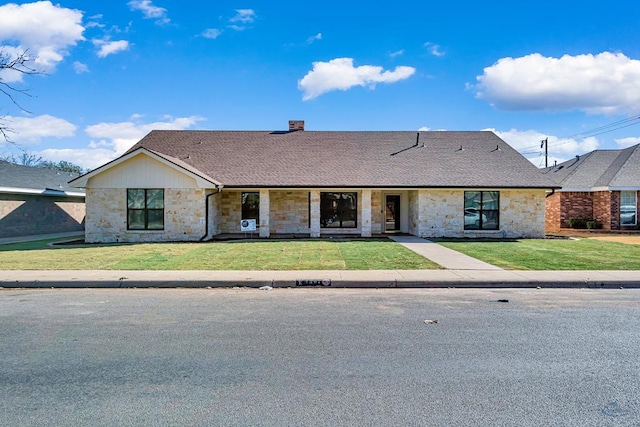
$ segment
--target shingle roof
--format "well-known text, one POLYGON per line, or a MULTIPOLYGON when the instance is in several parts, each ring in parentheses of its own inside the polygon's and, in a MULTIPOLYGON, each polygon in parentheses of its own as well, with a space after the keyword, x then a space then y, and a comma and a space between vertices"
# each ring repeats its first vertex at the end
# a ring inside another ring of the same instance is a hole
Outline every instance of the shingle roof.
POLYGON ((279 132, 263 131, 153 131, 132 147, 130 152, 141 147, 178 159, 228 187, 457 187, 554 188, 559 187, 516 151, 491 132, 459 132, 439 131, 417 132, 337 132, 315 131, 279 132))
POLYGON ((48 189, 62 192, 66 191, 77 192, 78 190, 68 185, 68 181, 77 177, 78 174, 42 168, 32 167, 17 165, 4 161, 0 160, 0 187, 22 189, 44 190, 48 189))
POLYGON ((599 187, 620 188, 640 187, 640 144, 620 150, 596 150, 549 168, 544 169, 543 172, 566 190, 585 190, 599 187))

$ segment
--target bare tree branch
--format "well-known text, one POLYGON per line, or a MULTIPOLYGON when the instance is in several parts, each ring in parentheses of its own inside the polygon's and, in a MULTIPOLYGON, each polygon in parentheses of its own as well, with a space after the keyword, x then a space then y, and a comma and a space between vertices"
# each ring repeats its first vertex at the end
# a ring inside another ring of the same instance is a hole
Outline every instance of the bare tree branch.
MULTIPOLYGON (((30 61, 32 60, 27 51, 22 52, 15 55, 6 52, 0 51, 0 93, 5 96, 17 107, 24 112, 29 113, 18 101, 14 95, 18 94, 27 96, 31 96, 26 89, 20 89, 10 84, 1 77, 5 72, 16 72, 25 75, 39 75, 44 74, 31 66, 30 61)), ((13 132, 7 123, 0 117, 0 134, 8 143, 13 143, 8 134, 13 132)))

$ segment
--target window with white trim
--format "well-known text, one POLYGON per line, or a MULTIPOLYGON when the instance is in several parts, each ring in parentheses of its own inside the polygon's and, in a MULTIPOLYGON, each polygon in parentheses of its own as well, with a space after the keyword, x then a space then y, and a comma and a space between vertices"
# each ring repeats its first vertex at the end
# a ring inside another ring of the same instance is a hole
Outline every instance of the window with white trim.
POLYGON ((635 226, 637 223, 637 196, 636 191, 621 191, 620 204, 620 226, 635 226))

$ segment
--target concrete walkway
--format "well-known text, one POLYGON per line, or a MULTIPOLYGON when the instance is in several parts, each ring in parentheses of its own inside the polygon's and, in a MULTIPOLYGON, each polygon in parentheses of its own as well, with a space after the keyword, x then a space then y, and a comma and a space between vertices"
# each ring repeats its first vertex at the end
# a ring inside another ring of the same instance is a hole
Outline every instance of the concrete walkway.
POLYGON ((500 268, 492 265, 425 239, 413 236, 389 236, 392 240, 447 269, 462 270, 503 270, 500 268))

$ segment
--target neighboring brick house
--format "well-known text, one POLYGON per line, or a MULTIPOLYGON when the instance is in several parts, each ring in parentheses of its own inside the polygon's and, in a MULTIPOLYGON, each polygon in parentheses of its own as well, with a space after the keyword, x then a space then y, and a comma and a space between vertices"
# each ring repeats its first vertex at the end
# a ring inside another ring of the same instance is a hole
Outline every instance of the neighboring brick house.
POLYGON ((86 241, 91 242, 191 241, 205 240, 220 234, 238 234, 251 228, 251 219, 257 223, 256 235, 264 238, 281 235, 320 236, 349 234, 363 236, 400 232, 426 237, 543 237, 545 194, 558 186, 492 132, 331 132, 305 131, 303 121, 292 121, 288 131, 153 131, 121 157, 71 182, 75 186, 85 188, 87 196, 86 241))
POLYGON ((571 218, 596 219, 604 230, 615 230, 636 229, 637 222, 638 193, 640 189, 640 144, 625 149, 613 150, 597 150, 543 170, 544 174, 554 180, 562 189, 548 196, 546 206, 546 232, 554 232, 570 226, 569 222, 571 218))
POLYGON ((17 165, 0 160, 0 238, 30 235, 78 231, 82 231, 84 227, 85 205, 85 193, 69 187, 68 182, 79 175, 43 168, 39 168, 17 165))

